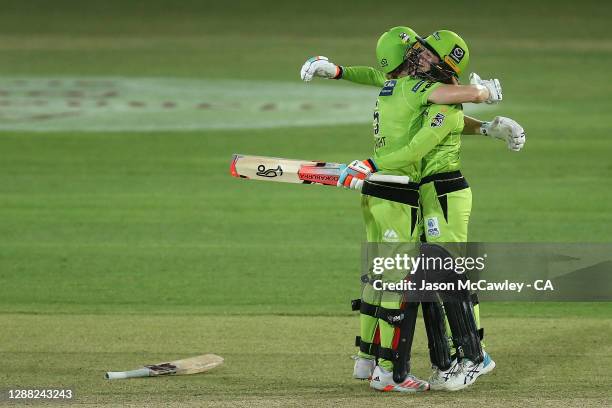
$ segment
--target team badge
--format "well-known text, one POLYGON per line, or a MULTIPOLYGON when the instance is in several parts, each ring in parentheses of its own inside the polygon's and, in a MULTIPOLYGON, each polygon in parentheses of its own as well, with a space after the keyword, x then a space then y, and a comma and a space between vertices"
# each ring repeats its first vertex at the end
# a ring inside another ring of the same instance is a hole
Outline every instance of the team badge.
POLYGON ((433 128, 442 126, 443 123, 445 118, 445 115, 441 113, 437 113, 435 117, 432 119, 431 126, 433 128))
POLYGON ((433 237, 439 237, 440 235, 440 230, 438 221, 437 217, 428 217, 426 221, 427 231, 427 235, 433 237))
POLYGON ((459 64, 463 58, 465 54, 465 52, 459 45, 455 45, 453 49, 451 51, 449 55, 449 56, 455 63, 459 64))

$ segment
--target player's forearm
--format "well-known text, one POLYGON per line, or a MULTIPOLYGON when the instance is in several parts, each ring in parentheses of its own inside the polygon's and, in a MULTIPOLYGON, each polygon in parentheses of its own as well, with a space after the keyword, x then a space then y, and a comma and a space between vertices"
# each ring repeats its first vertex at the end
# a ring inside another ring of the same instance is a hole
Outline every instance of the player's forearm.
POLYGON ((379 170, 394 170, 399 169, 411 164, 419 161, 437 145, 444 138, 445 134, 434 131, 429 127, 425 127, 418 131, 409 144, 394 152, 374 159, 375 164, 379 170))
POLYGON ((353 67, 341 66, 341 73, 338 79, 343 79, 351 82, 360 84, 380 87, 384 85, 386 78, 384 73, 373 68, 364 66, 355 66, 353 67))
POLYGON ((479 120, 466 115, 465 117, 464 115, 464 126, 462 134, 467 135, 482 135, 481 128, 483 122, 479 120))
POLYGON ((485 102, 489 96, 489 92, 486 87, 479 85, 442 85, 437 88, 429 95, 428 100, 430 103, 441 104, 478 103, 485 102))

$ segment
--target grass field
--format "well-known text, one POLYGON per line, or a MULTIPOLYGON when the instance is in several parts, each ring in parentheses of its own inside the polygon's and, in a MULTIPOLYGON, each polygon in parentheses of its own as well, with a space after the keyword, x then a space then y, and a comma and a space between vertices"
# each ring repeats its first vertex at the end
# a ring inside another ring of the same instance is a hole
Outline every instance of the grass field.
MULTIPOLYGON (((380 395, 350 378, 357 320, 349 311, 349 300, 357 296, 362 225, 357 194, 333 189, 239 181, 227 174, 232 152, 337 161, 366 157, 371 149, 369 118, 353 123, 300 124, 236 129, 180 128, 183 122, 200 118, 198 111, 176 117, 174 130, 142 131, 157 115, 171 115, 182 94, 172 101, 149 96, 146 114, 133 114, 129 131, 47 131, 63 118, 44 116, 47 93, 17 95, 0 88, 0 157, 0 353, 5 369, 0 371, 0 387, 74 387, 77 404, 155 406, 397 406, 414 403, 424 406, 611 406, 612 308, 609 303, 492 303, 481 306, 489 350, 499 367, 466 392, 417 396, 380 395), (225 367, 204 375, 114 382, 103 380, 104 371, 136 368, 141 364, 205 353, 214 352, 226 357, 225 367), (34 130, 10 130, 11 124, 36 125, 34 130), (19 112, 38 109, 29 119, 19 112)), ((289 115, 270 104, 299 82, 299 66, 311 55, 325 55, 341 65, 373 65, 375 40, 386 27, 407 23, 423 34, 438 28, 451 28, 466 37, 472 53, 471 70, 502 78, 505 99, 502 105, 473 113, 486 119, 501 114, 515 118, 527 129, 527 146, 518 155, 505 150, 504 144, 469 136, 464 139, 463 164, 475 197, 470 229, 473 241, 512 242, 612 242, 610 112, 612 85, 606 80, 612 60, 611 5, 593 1, 575 2, 473 2, 469 8, 442 0, 431 7, 402 4, 387 10, 368 2, 319 2, 241 1, 233 2, 108 1, 0 2, 0 79, 20 77, 24 81, 133 80, 233 80, 237 88, 228 88, 224 102, 203 113, 230 126, 244 111, 256 118, 289 115), (241 90, 270 88, 245 103, 241 90)), ((66 112, 93 123, 101 118, 92 108, 95 99, 66 97, 66 112)), ((421 325, 413 351, 416 374, 429 374, 421 325)), ((122 120, 140 101, 109 99, 110 120, 122 120)), ((345 83, 320 83, 303 87, 342 92, 355 87, 345 83)), ((301 108, 305 117, 323 112, 301 108)))

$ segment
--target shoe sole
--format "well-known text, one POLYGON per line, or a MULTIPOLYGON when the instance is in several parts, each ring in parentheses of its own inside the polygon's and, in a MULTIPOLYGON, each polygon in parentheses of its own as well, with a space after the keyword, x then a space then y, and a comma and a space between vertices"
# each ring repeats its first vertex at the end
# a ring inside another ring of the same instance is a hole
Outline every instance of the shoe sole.
POLYGON ((399 388, 395 386, 391 385, 389 385, 384 387, 382 388, 383 389, 372 386, 370 387, 373 389, 380 392, 395 392, 413 394, 425 392, 429 391, 429 388, 422 390, 411 389, 399 388))
POLYGON ((483 369, 480 374, 480 375, 484 375, 488 374, 493 371, 493 370, 496 366, 496 364, 492 359, 490 363, 490 364, 483 368, 483 369))
POLYGON ((445 386, 443 385, 432 385, 430 382, 430 390, 435 391, 443 391, 445 390, 445 386))
POLYGON ((468 387, 474 383, 475 381, 474 379, 474 381, 468 384, 465 384, 454 387, 454 388, 446 387, 442 390, 449 392, 454 392, 462 390, 468 387))
POLYGON ((370 387, 375 390, 377 391, 384 392, 390 392, 411 393, 409 394, 425 392, 430 390, 430 386, 428 385, 426 389, 421 390, 415 389, 403 388, 392 385, 387 385, 381 388, 378 387, 374 385, 370 382, 370 387))

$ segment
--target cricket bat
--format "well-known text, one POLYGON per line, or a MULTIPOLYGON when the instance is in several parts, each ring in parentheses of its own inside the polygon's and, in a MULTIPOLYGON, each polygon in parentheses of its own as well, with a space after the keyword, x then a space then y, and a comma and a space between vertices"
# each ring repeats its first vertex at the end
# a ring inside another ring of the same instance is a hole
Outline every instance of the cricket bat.
MULTIPOLYGON (((232 176, 240 178, 292 183, 333 185, 336 186, 340 175, 342 165, 339 163, 301 160, 234 154, 232 160, 230 167, 230 172, 232 176)), ((368 181, 388 182, 404 184, 408 184, 410 180, 407 176, 373 174, 368 177, 368 181)))
POLYGON ((167 375, 183 375, 194 374, 208 371, 222 364, 224 359, 216 354, 206 354, 199 356, 168 362, 151 365, 147 365, 141 368, 135 370, 118 372, 107 372, 104 377, 109 380, 143 377, 149 377, 167 375))

